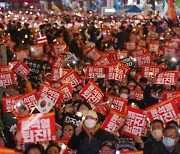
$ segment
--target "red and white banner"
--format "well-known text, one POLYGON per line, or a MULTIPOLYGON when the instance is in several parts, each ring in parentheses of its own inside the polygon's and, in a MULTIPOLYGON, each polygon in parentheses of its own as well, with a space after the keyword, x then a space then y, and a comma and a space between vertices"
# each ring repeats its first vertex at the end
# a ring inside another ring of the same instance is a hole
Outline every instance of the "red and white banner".
POLYGON ((68 48, 66 44, 64 43, 60 43, 62 44, 57 44, 53 45, 53 51, 55 55, 61 55, 62 53, 66 53, 68 50, 68 48))
POLYGON ((83 88, 80 92, 80 93, 87 101, 89 103, 94 105, 99 104, 102 102, 104 95, 100 88, 92 81, 89 81, 83 88))
POLYGON ((22 96, 20 95, 16 96, 12 96, 6 97, 2 97, 3 112, 5 113, 10 112, 14 111, 13 110, 15 105, 16 105, 16 101, 14 100, 18 99, 18 97, 22 96))
POLYGON ((22 60, 27 59, 31 56, 29 56, 29 51, 27 50, 18 50, 16 51, 15 52, 15 60, 22 60))
POLYGON ((132 52, 133 57, 140 56, 142 56, 147 53, 147 49, 142 47, 138 47, 135 51, 132 52))
POLYGON ((125 110, 126 105, 127 107, 128 100, 126 99, 121 98, 114 95, 108 94, 106 96, 106 101, 109 101, 108 105, 112 108, 113 108, 121 112, 124 112, 125 110))
POLYGON ((153 52, 157 54, 159 53, 159 44, 151 43, 150 44, 149 42, 148 51, 153 52))
POLYGON ((166 71, 162 72, 158 74, 154 83, 155 84, 171 85, 176 85, 176 84, 178 80, 178 71, 166 71))
POLYGON ((86 77, 88 78, 92 78, 96 77, 100 75, 103 76, 101 75, 105 75, 105 68, 102 66, 88 66, 86 70, 86 77))
POLYGON ((13 71, 10 71, 6 72, 0 72, 0 87, 4 86, 13 85, 15 82, 15 75, 13 71))
POLYGON ((2 65, 4 66, 0 66, 0 72, 4 72, 11 71, 11 69, 12 69, 10 65, 2 65))
POLYGON ((94 62, 94 65, 104 66, 109 65, 111 64, 111 60, 109 56, 102 56, 102 57, 98 59, 98 60, 94 62))
POLYGON ((129 41, 131 42, 126 42, 125 45, 125 49, 129 51, 132 51, 136 49, 136 42, 134 41, 129 41))
POLYGON ((177 48, 173 48, 173 47, 166 46, 165 48, 164 46, 163 55, 164 56, 166 56, 175 57, 177 53, 177 48))
POLYGON ((43 45, 33 45, 35 46, 30 46, 30 51, 31 57, 36 58, 40 58, 43 54, 43 45))
POLYGON ((110 113, 108 115, 104 121, 101 127, 102 129, 111 133, 115 133, 121 128, 125 121, 126 117, 127 116, 123 114, 119 111, 115 109, 111 109, 110 113))
POLYGON ((48 44, 47 37, 46 36, 42 36, 39 32, 39 37, 37 39, 37 44, 48 44))
POLYGON ((54 88, 51 86, 44 83, 42 83, 38 92, 39 92, 39 95, 42 96, 44 95, 48 97, 46 98, 50 98, 54 104, 55 105, 56 104, 60 104, 62 100, 63 95, 59 90, 54 88))
POLYGON ((53 67, 51 71, 51 75, 50 79, 53 81, 57 81, 61 78, 63 77, 71 71, 70 69, 57 68, 53 67))
POLYGON ((54 112, 50 112, 52 113, 42 113, 34 114, 22 117, 21 116, 18 120, 18 131, 20 131, 22 136, 22 143, 33 143, 42 141, 55 140, 56 138, 55 118, 54 112))
POLYGON ((25 94, 21 96, 16 99, 16 105, 21 104, 22 104, 30 111, 34 108, 36 103, 38 102, 39 98, 39 96, 36 91, 33 91, 33 92, 25 94))
POLYGON ((162 102, 160 102, 147 108, 146 109, 148 116, 148 117, 150 120, 151 121, 156 120, 154 119, 159 119, 163 121, 163 123, 166 123, 172 120, 177 119, 178 119, 179 116, 180 118, 180 112, 177 106, 176 102, 176 98, 174 97, 172 98, 171 98, 162 102))
POLYGON ((162 100, 166 100, 175 96, 178 94, 180 94, 180 89, 179 91, 169 90, 164 90, 162 96, 162 100))
POLYGON ((179 48, 180 42, 173 41, 169 41, 168 44, 169 47, 176 48, 176 49, 179 48))
POLYGON ((95 47, 91 48, 87 53, 87 56, 91 58, 95 61, 96 61, 103 56, 102 55, 98 50, 99 49, 97 49, 95 47))
POLYGON ((140 101, 140 100, 144 99, 143 91, 141 90, 131 90, 130 95, 131 98, 135 99, 140 101))
POLYGON ((59 56, 57 57, 53 60, 52 65, 54 67, 58 67, 59 68, 64 66, 65 58, 63 56, 59 56))
POLYGON ((134 57, 136 58, 136 62, 137 66, 141 66, 145 64, 151 64, 152 62, 152 56, 149 54, 146 55, 134 57))
POLYGON ((158 74, 162 72, 162 68, 156 65, 142 65, 141 76, 147 78, 152 77, 150 78, 155 78, 158 74))
POLYGON ((138 136, 142 136, 143 130, 146 124, 146 120, 147 116, 146 111, 144 110, 139 109, 128 106, 127 109, 127 115, 125 124, 124 129, 124 135, 126 135, 130 137, 138 136))
POLYGON ((67 101, 71 99, 72 99, 72 95, 73 91, 70 83, 64 85, 60 87, 59 86, 59 90, 63 93, 63 101, 67 101))
POLYGON ((72 70, 72 71, 67 74, 57 81, 60 83, 63 85, 63 84, 70 83, 73 88, 77 86, 77 85, 81 83, 81 79, 80 78, 76 72, 72 70))
POLYGON ((29 66, 22 61, 20 61, 13 67, 13 71, 18 75, 21 76, 25 76, 29 74, 30 72, 31 71, 29 66))

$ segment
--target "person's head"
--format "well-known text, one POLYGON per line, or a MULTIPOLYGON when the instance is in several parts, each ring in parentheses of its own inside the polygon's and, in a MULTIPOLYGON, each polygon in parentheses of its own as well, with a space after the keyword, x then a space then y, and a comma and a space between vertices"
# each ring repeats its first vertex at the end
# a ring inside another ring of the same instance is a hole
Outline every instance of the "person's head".
POLYGON ((104 141, 101 145, 99 152, 99 154, 115 154, 115 152, 116 148, 114 143, 110 141, 104 141))
POLYGON ((77 100, 74 101, 72 105, 74 110, 74 114, 75 113, 79 110, 77 110, 78 105, 82 103, 82 101, 77 99, 77 100))
POLYGON ((120 97, 126 99, 128 99, 130 92, 129 88, 128 88, 124 86, 123 85, 120 89, 120 97))
POLYGON ((76 100, 82 100, 83 101, 84 100, 83 96, 79 94, 79 91, 75 91, 72 95, 72 101, 74 102, 76 100))
POLYGON ((168 124, 165 126, 170 126, 179 127, 177 121, 173 120, 170 121, 166 123, 168 124))
POLYGON ((180 135, 179 134, 179 129, 178 131, 177 127, 172 126, 168 126, 164 128, 163 133, 164 138, 163 138, 162 142, 167 149, 170 148, 174 147, 179 140, 180 135))
POLYGON ((74 126, 71 124, 65 124, 63 128, 63 132, 62 136, 63 134, 62 138, 66 138, 67 139, 71 138, 72 135, 74 131, 74 126))
POLYGON ((39 144, 32 143, 28 145, 25 149, 25 150, 24 154, 44 154, 45 152, 44 147, 40 144, 39 144))
POLYGON ((154 139, 158 141, 162 139, 163 135, 162 130, 163 132, 164 125, 163 127, 163 122, 161 120, 157 119, 156 119, 152 122, 151 122, 150 126, 151 130, 151 134, 154 139))
POLYGON ((85 112, 87 112, 88 110, 92 110, 92 108, 89 103, 88 103, 85 101, 83 102, 77 106, 77 111, 82 113, 84 116, 85 112))
POLYGON ((85 126, 89 129, 91 129, 95 127, 98 121, 98 117, 96 113, 97 112, 91 111, 93 110, 88 110, 85 115, 85 119, 84 122, 85 126))
POLYGON ((50 144, 49 144, 45 152, 45 154, 59 154, 60 152, 60 148, 57 144, 53 143, 52 143, 50 144))
POLYGON ((135 90, 144 90, 143 86, 141 84, 137 83, 133 88, 135 90))

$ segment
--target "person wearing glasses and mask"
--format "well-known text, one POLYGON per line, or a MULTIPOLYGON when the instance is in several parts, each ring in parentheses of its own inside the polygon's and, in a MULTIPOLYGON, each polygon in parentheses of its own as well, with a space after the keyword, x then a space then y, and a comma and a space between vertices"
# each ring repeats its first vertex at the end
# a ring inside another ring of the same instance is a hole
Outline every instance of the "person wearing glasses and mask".
POLYGON ((177 127, 173 126, 167 126, 163 131, 163 136, 162 143, 157 146, 152 150, 152 154, 180 154, 180 144, 178 143, 180 135, 179 134, 179 129, 178 131, 177 127))
POLYGON ((115 141, 115 136, 105 131, 100 128, 100 124, 98 122, 98 117, 95 111, 90 110, 88 111, 87 111, 85 115, 85 119, 82 124, 82 125, 80 124, 76 129, 68 143, 68 147, 74 150, 77 150, 77 154, 98 154, 102 143, 107 140, 110 141, 115 141))

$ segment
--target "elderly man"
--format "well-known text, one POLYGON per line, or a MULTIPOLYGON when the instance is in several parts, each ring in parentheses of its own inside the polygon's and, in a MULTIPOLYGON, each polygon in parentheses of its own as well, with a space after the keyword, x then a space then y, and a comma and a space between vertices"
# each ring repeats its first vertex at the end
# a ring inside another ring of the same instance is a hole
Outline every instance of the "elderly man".
POLYGON ((90 110, 88 111, 87 111, 85 115, 85 119, 82 125, 78 126, 75 131, 70 140, 69 139, 68 147, 72 149, 77 149, 77 154, 98 154, 102 142, 105 141, 115 141, 115 137, 107 132, 101 129, 99 124, 98 123, 98 117, 95 111, 90 110))

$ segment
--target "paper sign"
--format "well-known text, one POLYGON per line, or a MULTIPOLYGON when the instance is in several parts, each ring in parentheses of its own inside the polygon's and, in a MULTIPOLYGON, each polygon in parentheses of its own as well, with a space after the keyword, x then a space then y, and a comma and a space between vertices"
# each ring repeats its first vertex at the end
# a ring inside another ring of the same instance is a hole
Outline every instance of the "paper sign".
POLYGON ((15 82, 15 75, 13 71, 10 71, 6 72, 0 72, 0 87, 4 86, 13 85, 15 82))
POLYGON ((149 77, 154 78, 161 72, 162 72, 162 68, 158 66, 154 65, 144 65, 142 66, 141 75, 142 77, 149 78, 149 77))
POLYGON ((29 51, 27 50, 18 50, 16 51, 15 52, 15 59, 18 60, 24 60, 25 57, 26 59, 29 58, 29 51))
POLYGON ((43 45, 33 45, 35 46, 30 46, 30 51, 31 57, 36 58, 38 58, 42 56, 43 54, 43 45))
POLYGON ((13 68, 13 70, 16 74, 20 76, 24 76, 28 75, 30 71, 31 71, 29 66, 22 61, 19 61, 13 68))
POLYGON ((93 78, 98 76, 99 75, 104 75, 105 73, 105 68, 102 66, 88 66, 86 72, 86 77, 89 78, 93 78))
POLYGON ((59 87, 59 89, 63 94, 63 101, 67 101, 71 99, 72 99, 72 95, 73 91, 71 86, 69 82, 68 84, 62 85, 64 86, 59 87))

